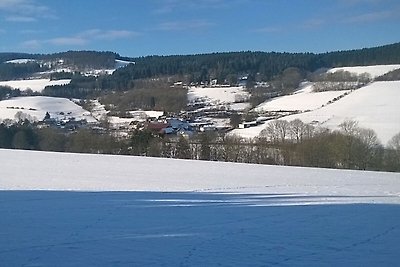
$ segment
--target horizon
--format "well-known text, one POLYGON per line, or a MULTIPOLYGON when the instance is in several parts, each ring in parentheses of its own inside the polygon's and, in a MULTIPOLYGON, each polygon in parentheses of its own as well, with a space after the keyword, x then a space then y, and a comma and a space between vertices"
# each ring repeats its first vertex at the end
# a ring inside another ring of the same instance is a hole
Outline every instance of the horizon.
POLYGON ((153 0, 141 2, 122 0, 118 2, 98 1, 77 1, 23 0, 0 0, 0 38, 4 41, 0 45, 0 52, 8 52, 36 54, 48 54, 66 51, 113 51, 125 57, 185 55, 249 51, 300 53, 323 53, 381 46, 399 42, 400 38, 397 28, 400 18, 400 2, 393 0, 336 0, 326 3, 314 0, 306 0, 299 4, 288 1, 224 0, 189 0, 185 1, 173 0, 153 0))
POLYGON ((34 53, 14 51, 0 51, 0 53, 20 54, 35 55, 49 55, 58 53, 73 52, 98 52, 103 53, 101 52, 108 53, 106 52, 114 53, 120 56, 120 58, 130 58, 130 59, 142 57, 161 56, 159 57, 180 56, 206 55, 214 54, 233 53, 243 53, 247 52, 254 53, 283 53, 300 54, 304 54, 308 53, 317 55, 326 53, 345 52, 343 51, 360 50, 365 49, 376 48, 393 45, 400 44, 400 42, 396 42, 394 43, 390 43, 372 47, 367 47, 351 48, 347 50, 335 50, 323 52, 300 52, 302 51, 297 52, 277 51, 258 51, 254 50, 254 51, 250 50, 232 51, 222 51, 201 53, 185 54, 167 54, 163 55, 159 54, 144 55, 132 57, 128 55, 122 55, 118 51, 104 50, 103 51, 99 50, 68 50, 60 51, 49 53, 43 52, 45 53, 34 53))

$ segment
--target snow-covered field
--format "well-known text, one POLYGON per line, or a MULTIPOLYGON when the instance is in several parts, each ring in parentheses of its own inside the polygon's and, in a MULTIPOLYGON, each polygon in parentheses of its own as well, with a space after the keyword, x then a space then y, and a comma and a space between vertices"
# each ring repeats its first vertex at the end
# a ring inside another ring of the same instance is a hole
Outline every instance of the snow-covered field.
POLYGON ((319 108, 323 105, 325 105, 330 101, 349 92, 348 90, 338 91, 313 92, 313 83, 307 83, 297 91, 291 95, 274 98, 268 101, 261 104, 254 109, 258 112, 267 111, 300 111, 313 110, 319 108))
POLYGON ((89 122, 95 122, 96 120, 91 116, 89 112, 85 110, 81 107, 68 99, 62 98, 38 96, 33 96, 29 97, 18 97, 0 101, 0 121, 8 119, 15 120, 17 112, 21 112, 24 114, 29 115, 32 120, 36 121, 44 120, 43 119, 48 111, 52 118, 62 119, 74 117, 77 120, 85 119, 89 122))
POLYGON ((15 60, 10 60, 3 63, 16 64, 26 64, 32 62, 36 62, 36 60, 34 59, 13 59, 15 60))
POLYGON ((298 118, 307 123, 318 122, 323 126, 332 129, 336 129, 344 120, 353 120, 358 121, 360 127, 370 128, 374 130, 383 144, 385 144, 396 134, 400 132, 400 107, 399 103, 400 95, 400 81, 392 81, 388 82, 375 82, 365 87, 358 89, 347 96, 323 108, 310 112, 288 116, 286 119, 291 120, 298 118))
POLYGON ((395 64, 391 65, 378 65, 366 66, 346 67, 334 68, 327 71, 333 73, 339 71, 345 71, 359 75, 365 73, 370 74, 371 78, 375 78, 397 69, 400 69, 400 64, 395 64))
POLYGON ((8 86, 14 89, 19 89, 22 91, 26 91, 24 90, 30 89, 34 92, 42 92, 46 86, 62 85, 69 84, 71 80, 69 79, 54 80, 46 79, 30 79, 28 80, 18 80, 4 81, 0 81, 0 86, 8 86))
POLYGON ((210 266, 394 266, 398 263, 400 231, 400 174, 239 164, 165 159, 7 150, 0 150, 2 165, 0 169, 0 258, 4 266, 210 266))
MULTIPOLYGON (((400 107, 399 103, 400 95, 400 81, 390 81, 386 82, 374 82, 353 92, 337 101, 318 109, 294 115, 287 116, 282 118, 290 121, 298 118, 306 123, 311 123, 332 129, 337 129, 338 125, 347 120, 353 120, 358 121, 360 127, 369 128, 373 129, 376 133, 381 142, 385 145, 394 135, 400 132, 400 107)), ((257 137, 266 126, 266 124, 254 127, 245 129, 236 129, 231 133, 247 138, 257 137)), ((286 108, 290 106, 297 95, 295 95, 279 98, 275 102, 286 108)), ((308 106, 307 94, 302 94, 305 98, 303 104, 298 104, 298 108, 308 106)))
POLYGON ((235 110, 242 110, 250 107, 248 103, 234 103, 237 102, 244 102, 248 100, 250 96, 244 87, 190 87, 188 91, 188 102, 205 102, 211 105, 219 105, 221 104, 226 105, 235 110))

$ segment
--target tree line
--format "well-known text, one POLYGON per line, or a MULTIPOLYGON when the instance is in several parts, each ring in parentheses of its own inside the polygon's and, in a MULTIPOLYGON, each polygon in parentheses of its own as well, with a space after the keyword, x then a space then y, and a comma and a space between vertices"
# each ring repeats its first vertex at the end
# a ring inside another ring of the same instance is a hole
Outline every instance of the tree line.
POLYGON ((288 121, 282 120, 275 120, 269 123, 260 136, 252 139, 244 139, 237 136, 212 132, 201 133, 190 139, 181 136, 172 138, 162 136, 147 130, 136 130, 132 132, 129 138, 120 138, 106 132, 99 132, 95 129, 80 129, 75 132, 63 132, 58 129, 48 128, 38 128, 26 121, 21 120, 20 123, 9 126, 0 123, 0 148, 28 149, 64 152, 113 154, 187 159, 280 165, 364 170, 387 171, 393 171, 400 172, 400 133, 394 136, 385 148, 379 141, 374 130, 359 127, 356 121, 346 121, 341 124, 338 130, 333 131, 306 124, 299 120, 288 121))
POLYGON ((133 58, 128 58, 135 63, 117 71, 111 77, 112 80, 118 80, 126 84, 130 81, 137 79, 176 75, 188 75, 190 82, 199 83, 216 79, 221 83, 227 82, 230 83, 237 81, 238 76, 243 75, 251 75, 257 80, 267 81, 282 73, 286 69, 294 67, 304 71, 312 72, 320 68, 326 68, 346 66, 386 64, 400 63, 400 43, 372 48, 368 48, 345 51, 339 51, 319 54, 309 53, 288 53, 266 52, 241 52, 219 53, 192 55, 152 56, 133 58))

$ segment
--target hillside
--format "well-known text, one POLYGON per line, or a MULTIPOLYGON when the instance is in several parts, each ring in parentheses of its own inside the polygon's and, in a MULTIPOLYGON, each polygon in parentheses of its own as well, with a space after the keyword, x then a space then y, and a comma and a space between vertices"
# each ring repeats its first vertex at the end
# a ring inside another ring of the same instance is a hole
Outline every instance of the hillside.
MULTIPOLYGON (((400 43, 396 43, 379 47, 359 49, 318 54, 306 53, 246 52, 215 53, 209 54, 161 56, 150 56, 134 58, 124 57, 112 52, 74 51, 45 55, 35 55, 11 53, 0 53, 0 63, 15 59, 34 59, 38 61, 57 62, 62 61, 64 66, 73 66, 79 70, 88 69, 115 69, 115 60, 121 60, 134 63, 125 68, 121 68, 110 77, 102 78, 100 83, 103 90, 110 89, 126 90, 132 87, 132 82, 138 79, 144 79, 165 76, 175 76, 174 80, 182 80, 188 84, 206 82, 215 79, 220 83, 235 84, 240 77, 250 75, 251 79, 264 81, 272 79, 288 68, 293 67, 310 72, 323 68, 360 66, 384 64, 400 64, 400 43)), ((39 69, 23 69, 15 64, 9 64, 1 63, 0 68, 0 80, 10 80, 10 68, 20 76, 37 71, 39 69)))
POLYGON ((51 81, 50 79, 29 79, 27 80, 20 80, 4 81, 0 81, 0 86, 9 87, 13 89, 18 89, 22 91, 25 91, 29 89, 33 91, 34 92, 42 92, 46 86, 50 86, 61 85, 69 84, 71 81, 71 79, 64 79, 51 81))
POLYGON ((0 222, 2 232, 0 242, 2 262, 8 265, 55 265, 60 266, 81 265, 158 265, 208 266, 217 265, 277 265, 316 266, 322 263, 334 266, 354 265, 363 266, 370 265, 391 266, 396 265, 399 246, 400 230, 398 226, 400 195, 400 174, 387 173, 351 171, 254 165, 132 157, 56 153, 10 150, 0 150, 0 156, 4 163, 0 171, 0 209, 5 215, 0 222))
POLYGON ((227 78, 229 81, 229 75, 248 74, 258 75, 262 79, 267 80, 280 73, 285 69, 291 67, 295 67, 309 71, 314 71, 320 68, 326 68, 346 66, 359 66, 385 64, 394 64, 400 62, 400 43, 372 48, 357 49, 348 51, 339 51, 319 54, 307 53, 288 53, 266 52, 244 52, 218 53, 199 55, 154 56, 135 58, 129 60, 136 62, 136 65, 120 71, 119 75, 126 75, 129 73, 132 77, 139 78, 147 78, 162 75, 188 74, 193 75, 193 80, 196 81, 216 79, 222 83, 227 78))
MULTIPOLYGON (((333 130, 337 129, 340 124, 347 120, 353 120, 359 122, 359 126, 365 128, 370 128, 376 132, 381 142, 385 144, 396 134, 400 132, 400 112, 397 100, 400 96, 400 92, 398 89, 400 85, 400 81, 374 81, 356 90, 338 90, 319 92, 314 92, 315 83, 310 82, 305 84, 292 94, 270 99, 256 107, 254 111, 261 112, 300 112, 300 114, 280 117, 282 119, 290 121, 298 119, 306 123, 310 123, 316 126, 325 127, 333 130)), ((347 71, 356 75, 367 74, 371 77, 375 78, 400 68, 400 65, 376 65, 374 66, 365 66, 332 68, 327 72, 347 71)), ((258 136, 266 127, 266 125, 258 125, 258 126, 246 129, 236 129, 231 133, 247 138, 252 138, 258 136)))
POLYGON ((62 120, 74 118, 76 120, 85 120, 89 122, 96 122, 96 119, 93 118, 90 113, 70 100, 64 98, 60 98, 37 96, 33 96, 31 97, 18 97, 7 100, 0 101, 0 121, 8 120, 14 120, 18 117, 31 119, 33 121, 42 121, 48 111, 52 119, 62 120))

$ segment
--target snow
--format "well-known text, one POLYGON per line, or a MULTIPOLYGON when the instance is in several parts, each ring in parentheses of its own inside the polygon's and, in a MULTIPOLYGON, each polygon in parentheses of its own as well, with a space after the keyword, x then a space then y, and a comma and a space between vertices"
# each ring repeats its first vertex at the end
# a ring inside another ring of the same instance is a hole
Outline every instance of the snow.
POLYGON ((300 111, 313 110, 321 107, 321 106, 326 104, 330 101, 349 92, 349 90, 337 91, 313 92, 313 83, 306 83, 297 91, 291 95, 287 95, 280 97, 274 98, 261 104, 255 108, 255 112, 270 111, 300 111))
POLYGON ((337 129, 338 125, 347 120, 353 120, 358 121, 360 127, 369 128, 373 129, 383 144, 385 144, 396 134, 400 132, 400 107, 399 103, 400 95, 400 81, 389 81, 387 82, 375 82, 369 85, 356 90, 347 96, 323 108, 309 112, 289 116, 284 119, 291 120, 298 118, 307 123, 315 122, 319 122, 321 126, 327 127, 331 129, 337 129))
POLYGON ((3 216, 0 222, 0 256, 2 264, 8 266, 242 266, 394 266, 398 264, 400 229, 400 173, 387 173, 271 166, 134 157, 41 152, 0 149, 1 164, 0 177, 0 211, 3 216))
POLYGON ((339 71, 345 71, 359 75, 364 73, 368 73, 371 77, 371 78, 375 78, 397 69, 400 69, 400 64, 395 64, 391 65, 381 65, 363 66, 349 67, 345 67, 335 68, 328 70, 328 72, 333 73, 339 71))
POLYGON ((0 101, 0 121, 8 119, 12 120, 16 119, 16 113, 21 112, 30 116, 33 121, 43 120, 47 111, 51 116, 51 118, 59 119, 70 118, 74 117, 77 120, 85 119, 89 122, 95 122, 96 120, 91 116, 89 112, 85 110, 81 107, 68 99, 62 98, 38 96, 34 96, 30 97, 18 97, 0 101))
POLYGON ((164 114, 164 112, 162 111, 146 110, 148 111, 139 110, 135 110, 137 111, 129 111, 128 113, 134 117, 137 118, 149 117, 158 118, 164 114))
MULTIPOLYGON (((313 195, 313 203, 370 203, 372 199, 374 203, 400 203, 400 174, 337 170, 274 166, 181 160, 125 156, 61 153, 9 150, 0 150, 3 166, 0 170, 0 190, 67 190, 90 191, 140 191, 163 192, 223 192, 273 194, 292 194, 310 200, 313 195), (23 168, 18 167, 22 162, 23 168)), ((299 200, 291 204, 303 204, 307 203, 299 200)), ((261 199, 257 204, 262 204, 261 199)), ((271 204, 268 200, 265 204, 271 204)))
MULTIPOLYGON (((400 81, 389 81, 385 82, 375 82, 354 91, 342 98, 328 105, 311 111, 283 117, 281 118, 290 121, 298 118, 306 123, 311 123, 334 130, 342 123, 346 120, 353 120, 358 121, 360 127, 373 129, 376 133, 381 142, 385 145, 394 135, 400 132, 400 106, 398 102, 400 98, 400 81)), ((253 138, 259 135, 260 133, 268 124, 266 124, 244 129, 235 129, 230 134, 235 134, 245 138, 253 138)), ((272 100, 269 108, 276 104, 275 108, 283 110, 289 107, 290 102, 296 98, 296 94, 292 96, 284 97, 277 99, 275 103, 272 100)), ((301 97, 305 96, 303 104, 299 104, 297 108, 306 106, 311 107, 306 94, 300 94, 301 97)))
POLYGON ((14 89, 19 89, 23 91, 29 89, 30 89, 35 92, 42 92, 46 86, 62 85, 69 84, 71 80, 71 79, 52 80, 48 79, 32 79, 28 80, 18 80, 4 81, 0 81, 0 86, 8 86, 14 89))
POLYGON ((250 107, 248 103, 237 103, 238 102, 243 102, 249 100, 250 94, 246 91, 244 87, 189 87, 188 94, 188 101, 191 102, 197 102, 195 101, 205 102, 211 105, 230 104, 233 110, 244 108, 250 107), (241 104, 237 106, 236 104, 241 104))
POLYGON ((5 62, 5 63, 14 64, 26 64, 32 62, 36 62, 36 60, 32 59, 13 59, 15 60, 10 60, 5 62))
POLYGON ((116 69, 125 67, 130 64, 135 64, 135 62, 128 61, 122 60, 115 60, 115 67, 116 69))
POLYGON ((133 118, 122 118, 115 116, 109 116, 108 118, 110 123, 114 125, 129 125, 131 123, 135 121, 137 121, 137 119, 133 118))
MULTIPOLYGON (((254 138, 259 136, 262 131, 263 130, 265 129, 268 122, 264 123, 266 124, 261 124, 253 127, 242 129, 236 129, 232 130, 229 134, 231 135, 235 135, 240 137, 249 139, 254 138)), ((284 117, 280 119, 287 119, 284 117)))

